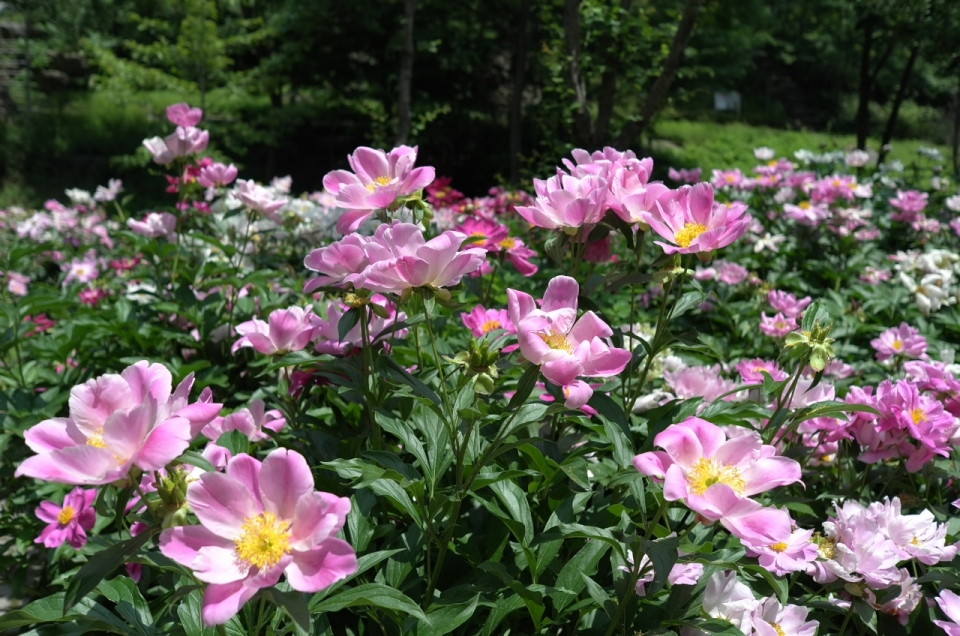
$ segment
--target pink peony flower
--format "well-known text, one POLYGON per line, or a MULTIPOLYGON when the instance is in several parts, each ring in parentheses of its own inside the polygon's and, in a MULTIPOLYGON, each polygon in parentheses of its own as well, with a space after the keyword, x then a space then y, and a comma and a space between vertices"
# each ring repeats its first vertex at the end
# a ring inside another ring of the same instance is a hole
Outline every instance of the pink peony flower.
POLYGON ((117 179, 108 179, 108 187, 100 186, 97 187, 93 197, 95 201, 104 202, 114 201, 119 194, 123 189, 121 180, 117 179))
POLYGON ((742 361, 736 365, 736 369, 740 375, 742 381, 746 384, 757 384, 762 383, 764 379, 761 372, 765 372, 769 374, 774 381, 781 381, 787 378, 788 374, 781 370, 775 362, 763 360, 759 358, 742 361))
POLYGON ((390 208, 401 198, 410 196, 429 185, 435 179, 435 169, 429 166, 414 168, 418 151, 417 147, 400 146, 387 153, 383 151, 366 147, 359 147, 347 159, 353 171, 337 170, 328 173, 323 180, 325 189, 337 197, 337 205, 347 211, 337 220, 337 231, 344 235, 354 232, 377 210, 390 208))
POLYGON ((339 241, 335 241, 329 245, 311 251, 304 260, 305 268, 323 274, 310 280, 304 286, 304 293, 309 293, 320 287, 327 286, 351 284, 357 286, 362 278, 362 274, 370 264, 366 251, 366 246, 372 239, 356 234, 350 234, 339 241))
POLYGON ((156 137, 143 140, 143 144, 151 154, 155 163, 162 165, 166 165, 178 158, 201 152, 206 149, 209 141, 209 132, 191 126, 187 127, 178 126, 174 132, 164 138, 156 137))
POLYGON ((777 338, 783 337, 798 328, 795 319, 788 317, 781 313, 777 313, 774 317, 768 317, 764 311, 761 315, 760 330, 766 335, 777 338))
POLYGON ((678 170, 671 167, 668 171, 668 177, 674 181, 686 184, 691 184, 699 182, 701 177, 702 172, 702 168, 686 169, 680 169, 678 170))
POLYGON ((920 214, 927 205, 928 193, 913 190, 897 190, 897 197, 888 199, 891 206, 899 211, 891 214, 890 219, 893 221, 912 222, 918 219, 920 214))
MULTIPOLYGON (((247 408, 241 408, 226 416, 219 417, 202 429, 202 434, 209 439, 215 441, 224 433, 235 430, 240 431, 252 442, 269 439, 269 435, 264 432, 264 428, 278 433, 285 427, 286 421, 282 413, 277 409, 266 410, 262 399, 254 399, 247 408)), ((215 445, 209 443, 208 448, 215 445)))
MULTIPOLYGON (((471 332, 474 337, 481 338, 491 331, 501 330, 509 334, 517 334, 516 328, 510 318, 508 310, 502 309, 486 309, 478 304, 468 313, 460 313, 462 322, 471 332)), ((503 353, 508 353, 517 349, 519 345, 513 344, 503 348, 503 353)))
MULTIPOLYGON (((7 281, 7 288, 10 293, 19 296, 25 296, 29 290, 27 286, 30 281, 30 277, 16 272, 10 271, 5 274, 7 281)), ((3 272, 0 272, 0 277, 4 276, 3 272)))
POLYGON ((627 223, 645 223, 645 215, 655 211, 657 200, 663 195, 669 192, 669 188, 658 182, 648 184, 646 180, 647 175, 643 173, 632 172, 625 169, 620 169, 615 173, 611 185, 611 196, 616 202, 615 213, 627 223))
POLYGON ((191 569, 198 580, 205 582, 201 614, 205 626, 225 624, 259 589, 275 585, 283 573, 292 589, 301 592, 316 592, 355 573, 357 569, 356 554, 350 544, 334 536, 342 529, 351 507, 350 500, 314 490, 314 480, 305 458, 293 451, 277 448, 261 462, 245 454, 234 457, 228 462, 225 473, 208 472, 187 488, 187 503, 200 521, 200 526, 183 526, 165 530, 160 536, 160 551, 168 558, 191 569))
POLYGON ((91 306, 95 306, 108 295, 107 291, 101 288, 93 288, 89 289, 85 289, 78 292, 78 300, 83 304, 91 306))
POLYGON ((277 212, 287 204, 287 199, 282 197, 278 198, 269 190, 250 180, 239 179, 237 182, 236 197, 242 204, 250 209, 263 214, 276 223, 281 223, 282 221, 277 212))
MULTIPOLYGON (((334 355, 347 355, 362 347, 362 328, 358 321, 341 339, 339 331, 339 322, 350 307, 338 301, 329 301, 325 309, 325 319, 313 314, 311 318, 314 329, 312 339, 316 352, 334 355)), ((380 294, 375 294, 370 297, 370 302, 382 308, 369 319, 368 330, 372 345, 376 344, 382 332, 399 322, 406 320, 406 313, 397 313, 396 305, 380 294)), ((408 332, 404 328, 390 333, 392 338, 405 338, 408 332)))
POLYGON ((960 596, 949 590, 943 589, 935 599, 943 613, 950 619, 949 621, 937 620, 932 621, 947 633, 947 636, 960 636, 960 596))
MULTIPOLYGON (((703 565, 698 563, 677 563, 673 564, 666 581, 672 585, 696 585, 703 574, 704 570, 703 565)), ((636 584, 636 594, 641 597, 645 596, 645 584, 652 582, 655 576, 654 567, 648 555, 643 555, 639 564, 641 575, 636 584)), ((619 570, 631 572, 634 561, 633 551, 628 550, 626 560, 629 567, 621 566, 619 570)), ((688 556, 681 551, 680 556, 688 556)))
POLYGON ((98 265, 96 259, 89 255, 81 259, 75 259, 63 268, 68 272, 63 282, 64 287, 74 281, 81 283, 87 283, 96 279, 99 275, 98 265))
POLYGON ((643 215, 645 222, 658 234, 672 244, 656 242, 667 254, 709 252, 729 245, 745 233, 752 218, 746 212, 746 207, 743 203, 721 204, 714 202, 713 188, 708 184, 702 183, 694 186, 681 186, 678 190, 666 192, 656 201, 656 209, 643 215))
POLYGON ((799 300, 793 295, 783 291, 777 290, 773 290, 768 293, 767 298, 769 304, 777 311, 787 317, 794 318, 798 316, 813 301, 809 296, 799 300))
POLYGON ((202 118, 203 113, 202 109, 196 108, 190 108, 187 103, 179 103, 170 105, 166 109, 166 115, 169 121, 177 126, 186 127, 192 127, 197 125, 202 118))
POLYGON ((532 206, 517 206, 515 211, 532 225, 549 229, 568 228, 576 228, 600 222, 607 208, 607 181, 601 177, 591 175, 578 178, 558 171, 558 174, 544 181, 535 178, 534 186, 537 197, 532 206))
POLYGON ((610 347, 603 339, 612 335, 612 329, 590 310, 577 320, 579 284, 573 279, 564 275, 551 279, 539 310, 531 295, 512 289, 507 290, 510 319, 517 331, 520 349, 527 360, 538 366, 546 379, 562 387, 567 408, 577 408, 588 402, 594 390, 579 377, 609 377, 620 373, 630 361, 631 353, 624 349, 610 347))
POLYGON ((728 285, 736 285, 741 283, 748 278, 749 273, 747 269, 736 263, 723 261, 716 264, 717 274, 717 280, 728 285))
MULTIPOLYGON (((703 595, 702 608, 705 613, 711 617, 721 619, 732 624, 745 634, 752 634, 754 610, 758 608, 760 604, 755 598, 750 588, 737 580, 735 571, 725 572, 721 570, 714 573, 707 582, 703 595)), ((694 628, 683 627, 681 632, 682 636, 691 636, 702 632, 694 628)))
POLYGON ((69 417, 45 420, 24 432, 25 442, 37 455, 28 458, 17 467, 16 475, 69 484, 104 484, 124 478, 132 466, 148 471, 160 470, 186 450, 193 438, 220 413, 221 404, 212 403, 209 390, 205 390, 198 402, 188 405, 188 396, 193 384, 193 374, 188 375, 171 394, 172 376, 164 365, 141 361, 124 370, 120 375, 107 374, 72 388, 69 401, 69 417))
POLYGON ((906 322, 902 322, 900 326, 890 328, 881 333, 878 338, 871 340, 871 345, 876 351, 876 359, 881 362, 896 356, 902 356, 908 358, 922 358, 926 352, 927 344, 926 339, 919 335, 918 331, 910 326, 906 322))
MULTIPOLYGON (((674 370, 666 370, 663 375, 666 383, 679 398, 686 399, 701 397, 705 404, 713 401, 736 388, 736 384, 721 377, 721 370, 718 364, 713 366, 700 366, 684 367, 674 370)), ((737 399, 734 394, 725 399, 729 401, 737 399)))
POLYGON ((255 318, 236 326, 236 330, 242 337, 235 342, 231 348, 232 354, 242 347, 253 347, 257 352, 268 355, 302 350, 310 342, 313 332, 313 327, 311 323, 312 308, 291 307, 286 309, 278 309, 271 312, 267 322, 255 318))
POLYGON ((491 220, 471 216, 466 218, 462 223, 456 226, 455 230, 465 235, 469 238, 480 238, 481 240, 469 244, 475 247, 482 247, 489 251, 491 250, 498 251, 498 244, 505 239, 506 239, 509 233, 509 227, 491 220))
POLYGON ((712 175, 711 183, 715 188, 736 187, 741 185, 743 181, 743 175, 739 169, 734 169, 732 170, 713 170, 712 175))
POLYGON ((449 186, 453 178, 443 176, 437 178, 429 185, 425 189, 428 201, 433 207, 440 208, 449 207, 464 199, 464 194, 449 186))
POLYGON ((78 486, 65 496, 61 507, 50 501, 43 501, 36 509, 35 513, 40 520, 48 523, 34 542, 49 548, 55 548, 66 542, 75 549, 79 549, 87 543, 86 531, 92 529, 96 521, 96 513, 92 506, 97 494, 95 489, 83 490, 78 486))
POLYGON ((227 166, 220 162, 216 162, 203 167, 197 177, 197 182, 202 186, 207 188, 222 187, 229 185, 236 179, 238 172, 234 164, 227 166))
POLYGON ((719 427, 697 417, 689 417, 683 423, 671 425, 654 438, 654 445, 665 450, 644 453, 636 456, 633 462, 635 468, 642 474, 664 482, 663 487, 664 498, 669 501, 683 500, 688 507, 710 519, 721 519, 729 502, 720 503, 711 491, 725 488, 736 498, 746 498, 778 486, 791 484, 800 481, 800 465, 794 460, 777 455, 774 446, 764 445, 757 431, 744 431, 737 437, 729 439, 719 427))
POLYGON ((830 210, 827 204, 824 203, 812 204, 808 201, 803 201, 796 205, 788 204, 784 204, 784 217, 805 226, 814 227, 819 226, 822 222, 830 217, 830 210))
POLYGON ((169 242, 176 242, 176 235, 177 219, 173 214, 166 212, 157 213, 152 211, 141 222, 130 218, 127 222, 128 227, 135 233, 151 238, 157 238, 164 237, 169 242))
POLYGON ((526 277, 533 276, 538 270, 538 266, 530 262, 529 258, 537 256, 536 252, 525 245, 521 239, 513 237, 506 237, 497 244, 497 247, 506 252, 506 260, 511 263, 520 274, 526 277))
POLYGON ((778 576, 783 576, 791 572, 799 572, 806 571, 809 563, 815 560, 818 555, 818 547, 811 541, 813 530, 798 530, 778 536, 769 537, 775 541, 752 542, 749 538, 743 541, 749 556, 757 557, 760 566, 778 576))
POLYGON ((793 605, 782 606, 775 596, 766 599, 754 610, 752 619, 755 636, 814 636, 820 624, 816 621, 806 621, 809 610, 805 607, 793 605))

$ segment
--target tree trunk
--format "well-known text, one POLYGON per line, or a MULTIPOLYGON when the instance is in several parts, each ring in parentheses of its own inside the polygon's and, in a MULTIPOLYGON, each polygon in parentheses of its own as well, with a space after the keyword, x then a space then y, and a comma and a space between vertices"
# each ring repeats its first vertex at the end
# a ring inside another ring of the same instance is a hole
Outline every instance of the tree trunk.
POLYGON ((411 90, 413 66, 415 49, 413 36, 414 30, 414 22, 416 7, 416 0, 405 0, 404 7, 404 31, 403 48, 401 53, 399 83, 398 112, 398 122, 396 140, 397 146, 406 144, 410 132, 411 120, 411 90))
POLYGON ((887 153, 886 148, 891 141, 898 116, 899 110, 906 96, 907 88, 913 69, 921 47, 919 43, 915 43, 911 48, 910 55, 901 75, 899 85, 894 100, 891 111, 886 124, 881 141, 881 146, 878 159, 878 165, 883 162, 887 153))
MULTIPOLYGON (((955 178, 960 178, 960 162, 957 161, 960 156, 960 82, 959 80, 955 102, 952 143, 952 160, 955 178)), ((960 80, 960 74, 957 79, 960 80)))
POLYGON ((869 104, 872 82, 870 70, 870 60, 874 28, 872 16, 867 16, 864 20, 863 26, 864 32, 864 38, 862 46, 860 70, 858 107, 856 118, 857 148, 865 151, 867 139, 869 135, 869 104))
POLYGON ((527 24, 531 0, 522 0, 518 18, 518 31, 513 66, 512 88, 509 112, 510 138, 509 137, 510 181, 517 185, 520 180, 520 162, 522 150, 522 111, 528 41, 528 29, 527 24))
POLYGON ((665 102, 671 85, 680 66, 683 54, 689 42, 703 0, 686 0, 679 26, 671 44, 669 52, 660 75, 658 76, 641 108, 640 117, 626 126, 617 139, 617 148, 624 148, 629 145, 646 130, 665 102))
POLYGON ((579 64, 580 60, 580 19, 579 12, 580 0, 565 0, 563 20, 565 41, 565 49, 568 60, 568 82, 573 93, 576 107, 574 112, 575 134, 579 145, 587 145, 592 141, 593 135, 592 124, 588 106, 585 81, 582 76, 579 64))

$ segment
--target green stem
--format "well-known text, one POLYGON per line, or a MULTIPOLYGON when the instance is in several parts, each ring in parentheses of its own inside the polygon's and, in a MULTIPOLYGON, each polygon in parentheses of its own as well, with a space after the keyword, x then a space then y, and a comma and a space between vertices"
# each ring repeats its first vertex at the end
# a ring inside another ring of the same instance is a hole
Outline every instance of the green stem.
POLYGON ((231 326, 235 308, 238 301, 241 288, 237 283, 237 279, 242 265, 242 261, 248 242, 250 234, 250 229, 256 220, 256 215, 254 211, 249 211, 250 213, 247 219, 247 225, 244 231, 243 240, 237 255, 237 260, 232 277, 234 280, 232 285, 233 289, 233 297, 230 307, 227 324, 231 326))
POLYGON ((840 629, 838 636, 843 636, 845 632, 847 626, 852 616, 854 607, 854 599, 851 599, 851 603, 840 629))
POLYGON ((362 348, 362 367, 364 383, 364 391, 368 393, 368 397, 364 404, 364 408, 373 437, 372 442, 374 450, 380 450, 382 446, 382 433, 371 408, 371 401, 376 395, 376 376, 374 372, 373 355, 370 339, 368 318, 372 315, 372 311, 365 305, 359 307, 360 317, 362 348))

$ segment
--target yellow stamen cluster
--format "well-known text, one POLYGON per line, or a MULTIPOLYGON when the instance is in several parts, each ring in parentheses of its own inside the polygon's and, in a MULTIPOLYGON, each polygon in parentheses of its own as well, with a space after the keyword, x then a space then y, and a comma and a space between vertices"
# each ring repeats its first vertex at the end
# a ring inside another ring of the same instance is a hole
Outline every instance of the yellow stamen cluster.
POLYGON ((573 353, 574 350, 564 335, 559 333, 539 333, 537 334, 548 347, 555 350, 560 350, 569 353, 573 353))
POLYGON ((498 320, 486 320, 481 326, 481 332, 484 334, 488 333, 494 330, 501 329, 503 324, 498 320))
POLYGON ((715 459, 700 458, 694 465, 687 475, 688 489, 695 495, 701 495, 711 486, 718 483, 730 486, 739 496, 743 496, 746 488, 746 483, 736 468, 732 466, 720 465, 715 459))
POLYGON ((88 437, 85 444, 98 448, 106 448, 106 445, 101 434, 96 434, 95 435, 88 437))
POLYGON ((916 536, 914 536, 909 543, 911 545, 919 547, 921 544, 916 536))
POLYGON ((808 201, 803 201, 798 204, 799 209, 800 208, 806 210, 810 208, 812 204, 808 201))
POLYGON ((785 542, 779 542, 771 545, 770 548, 777 553, 781 553, 787 550, 788 546, 785 542))
POLYGON ((777 623, 770 623, 774 630, 777 634, 779 636, 785 636, 785 633, 782 627, 777 623))
POLYGON ((698 223, 686 223, 682 229, 676 233, 674 239, 677 245, 683 248, 688 247, 692 241, 708 230, 707 227, 698 223))
POLYGON ((513 237, 508 237, 497 243, 501 248, 509 250, 516 247, 516 241, 513 237))
POLYGON ((925 411, 921 408, 916 408, 910 411, 910 415, 912 422, 916 425, 922 422, 927 422, 927 417, 925 411))
POLYGON ((354 308, 358 308, 369 304, 369 299, 363 297, 353 293, 349 293, 344 296, 343 302, 349 307, 354 308))
POLYGON ((72 506, 66 504, 57 515, 57 520, 58 524, 62 526, 66 526, 75 516, 75 512, 72 506))
POLYGON ((899 351, 901 350, 903 346, 903 342, 899 339, 895 339, 891 344, 891 346, 894 350, 899 351))
POLYGON ((263 569, 277 564, 284 556, 290 552, 290 538, 289 523, 277 518, 272 512, 263 512, 256 516, 247 518, 241 529, 241 535, 235 540, 236 554, 242 560, 253 566, 263 569))

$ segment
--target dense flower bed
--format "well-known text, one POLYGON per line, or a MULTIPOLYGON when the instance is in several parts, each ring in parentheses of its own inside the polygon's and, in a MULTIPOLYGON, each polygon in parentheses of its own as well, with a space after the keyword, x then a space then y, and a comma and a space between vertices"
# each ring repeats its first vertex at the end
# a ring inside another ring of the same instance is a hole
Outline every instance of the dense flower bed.
POLYGON ((325 191, 294 197, 288 177, 264 185, 240 178, 237 168, 203 156, 209 141, 200 110, 178 103, 167 110, 174 133, 146 141, 172 200, 168 210, 132 212, 119 180, 35 210, 9 209, 0 214, 3 320, 0 354, 2 439, 4 564, 27 605, 0 618, 0 629, 66 621, 84 630, 118 633, 512 634, 717 633, 768 636, 869 633, 960 634, 956 573, 960 367, 956 363, 960 196, 939 172, 923 190, 894 164, 872 173, 866 153, 798 153, 793 161, 759 147, 754 174, 718 169, 703 183, 700 170, 669 170, 670 184, 653 181, 653 162, 626 150, 576 151, 530 193, 492 189, 486 197, 467 198, 405 146, 387 152, 361 147, 324 180, 325 191))

